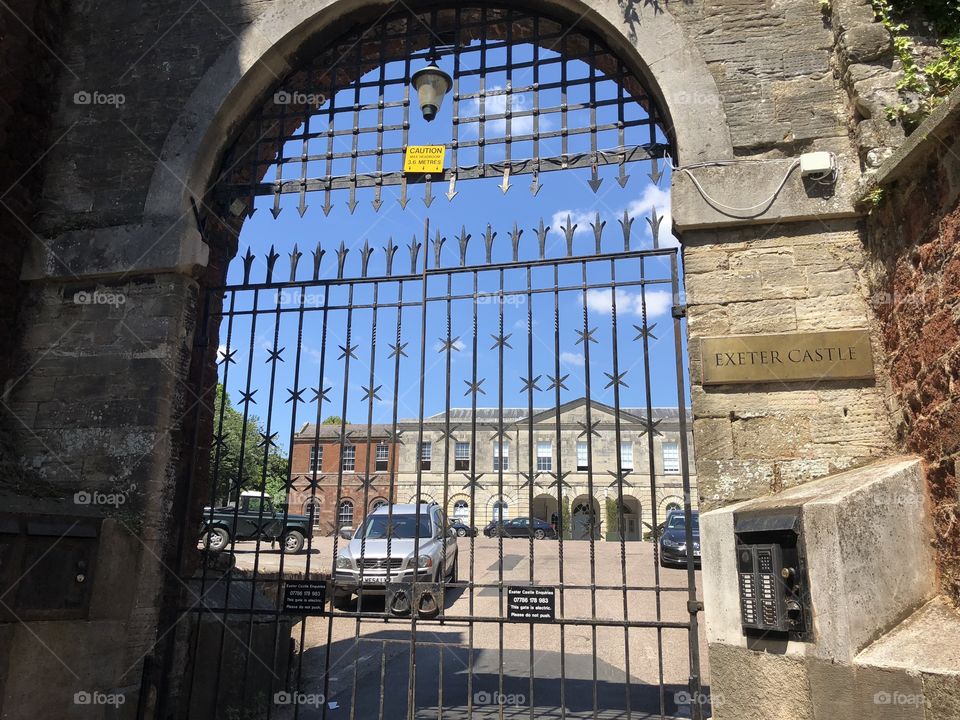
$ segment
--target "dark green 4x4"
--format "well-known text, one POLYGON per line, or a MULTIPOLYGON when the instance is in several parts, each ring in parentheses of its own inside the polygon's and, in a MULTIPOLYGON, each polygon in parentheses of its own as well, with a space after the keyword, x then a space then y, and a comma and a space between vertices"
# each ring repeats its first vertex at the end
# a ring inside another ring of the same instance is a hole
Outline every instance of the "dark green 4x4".
POLYGON ((281 541, 285 553, 300 553, 303 548, 311 527, 308 516, 278 513, 274 507, 269 497, 253 491, 243 491, 240 496, 239 509, 233 504, 214 508, 204 507, 201 523, 201 539, 204 547, 215 552, 223 551, 232 541, 257 540, 281 541))

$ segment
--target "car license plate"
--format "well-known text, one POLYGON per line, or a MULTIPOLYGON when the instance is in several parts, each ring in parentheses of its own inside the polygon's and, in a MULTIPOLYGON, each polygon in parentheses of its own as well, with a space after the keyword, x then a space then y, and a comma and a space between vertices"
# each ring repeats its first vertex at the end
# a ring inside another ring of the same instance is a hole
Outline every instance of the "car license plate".
POLYGON ((365 576, 364 580, 373 583, 387 583, 387 576, 365 576))

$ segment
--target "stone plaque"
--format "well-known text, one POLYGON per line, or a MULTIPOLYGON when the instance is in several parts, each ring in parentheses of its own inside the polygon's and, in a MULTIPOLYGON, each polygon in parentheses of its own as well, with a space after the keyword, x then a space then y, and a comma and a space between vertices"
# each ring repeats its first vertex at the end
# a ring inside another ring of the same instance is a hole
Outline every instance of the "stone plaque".
POLYGON ((874 371, 869 333, 866 329, 825 332, 709 337, 701 339, 701 353, 703 385, 739 383, 765 383, 849 379, 873 379, 874 371))

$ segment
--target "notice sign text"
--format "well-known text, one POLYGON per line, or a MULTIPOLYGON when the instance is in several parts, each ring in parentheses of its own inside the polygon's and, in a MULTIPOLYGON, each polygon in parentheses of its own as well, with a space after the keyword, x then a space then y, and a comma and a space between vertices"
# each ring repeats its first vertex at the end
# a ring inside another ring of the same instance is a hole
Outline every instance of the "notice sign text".
POLYGON ((789 382, 813 380, 871 379, 875 376, 869 334, 867 330, 714 337, 701 339, 701 353, 703 384, 789 382))
POLYGON ((405 152, 403 173, 442 173, 444 169, 445 145, 429 145, 427 146, 409 146, 405 152))
POLYGON ((284 601, 283 608, 285 613, 304 615, 323 615, 326 601, 326 581, 320 580, 312 581, 286 581, 284 589, 284 601))
POLYGON ((555 618, 555 587, 517 587, 513 586, 507 588, 507 617, 508 621, 525 622, 552 622, 555 618))

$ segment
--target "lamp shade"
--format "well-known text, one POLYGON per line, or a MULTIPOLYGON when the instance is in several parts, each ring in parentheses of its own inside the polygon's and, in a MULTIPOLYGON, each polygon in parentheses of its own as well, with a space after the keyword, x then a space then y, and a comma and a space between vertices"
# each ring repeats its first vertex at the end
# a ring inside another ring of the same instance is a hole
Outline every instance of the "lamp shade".
POLYGON ((445 96, 452 86, 452 78, 435 64, 430 65, 418 71, 412 76, 411 81, 418 94, 420 107, 424 117, 428 122, 434 119, 445 96))

